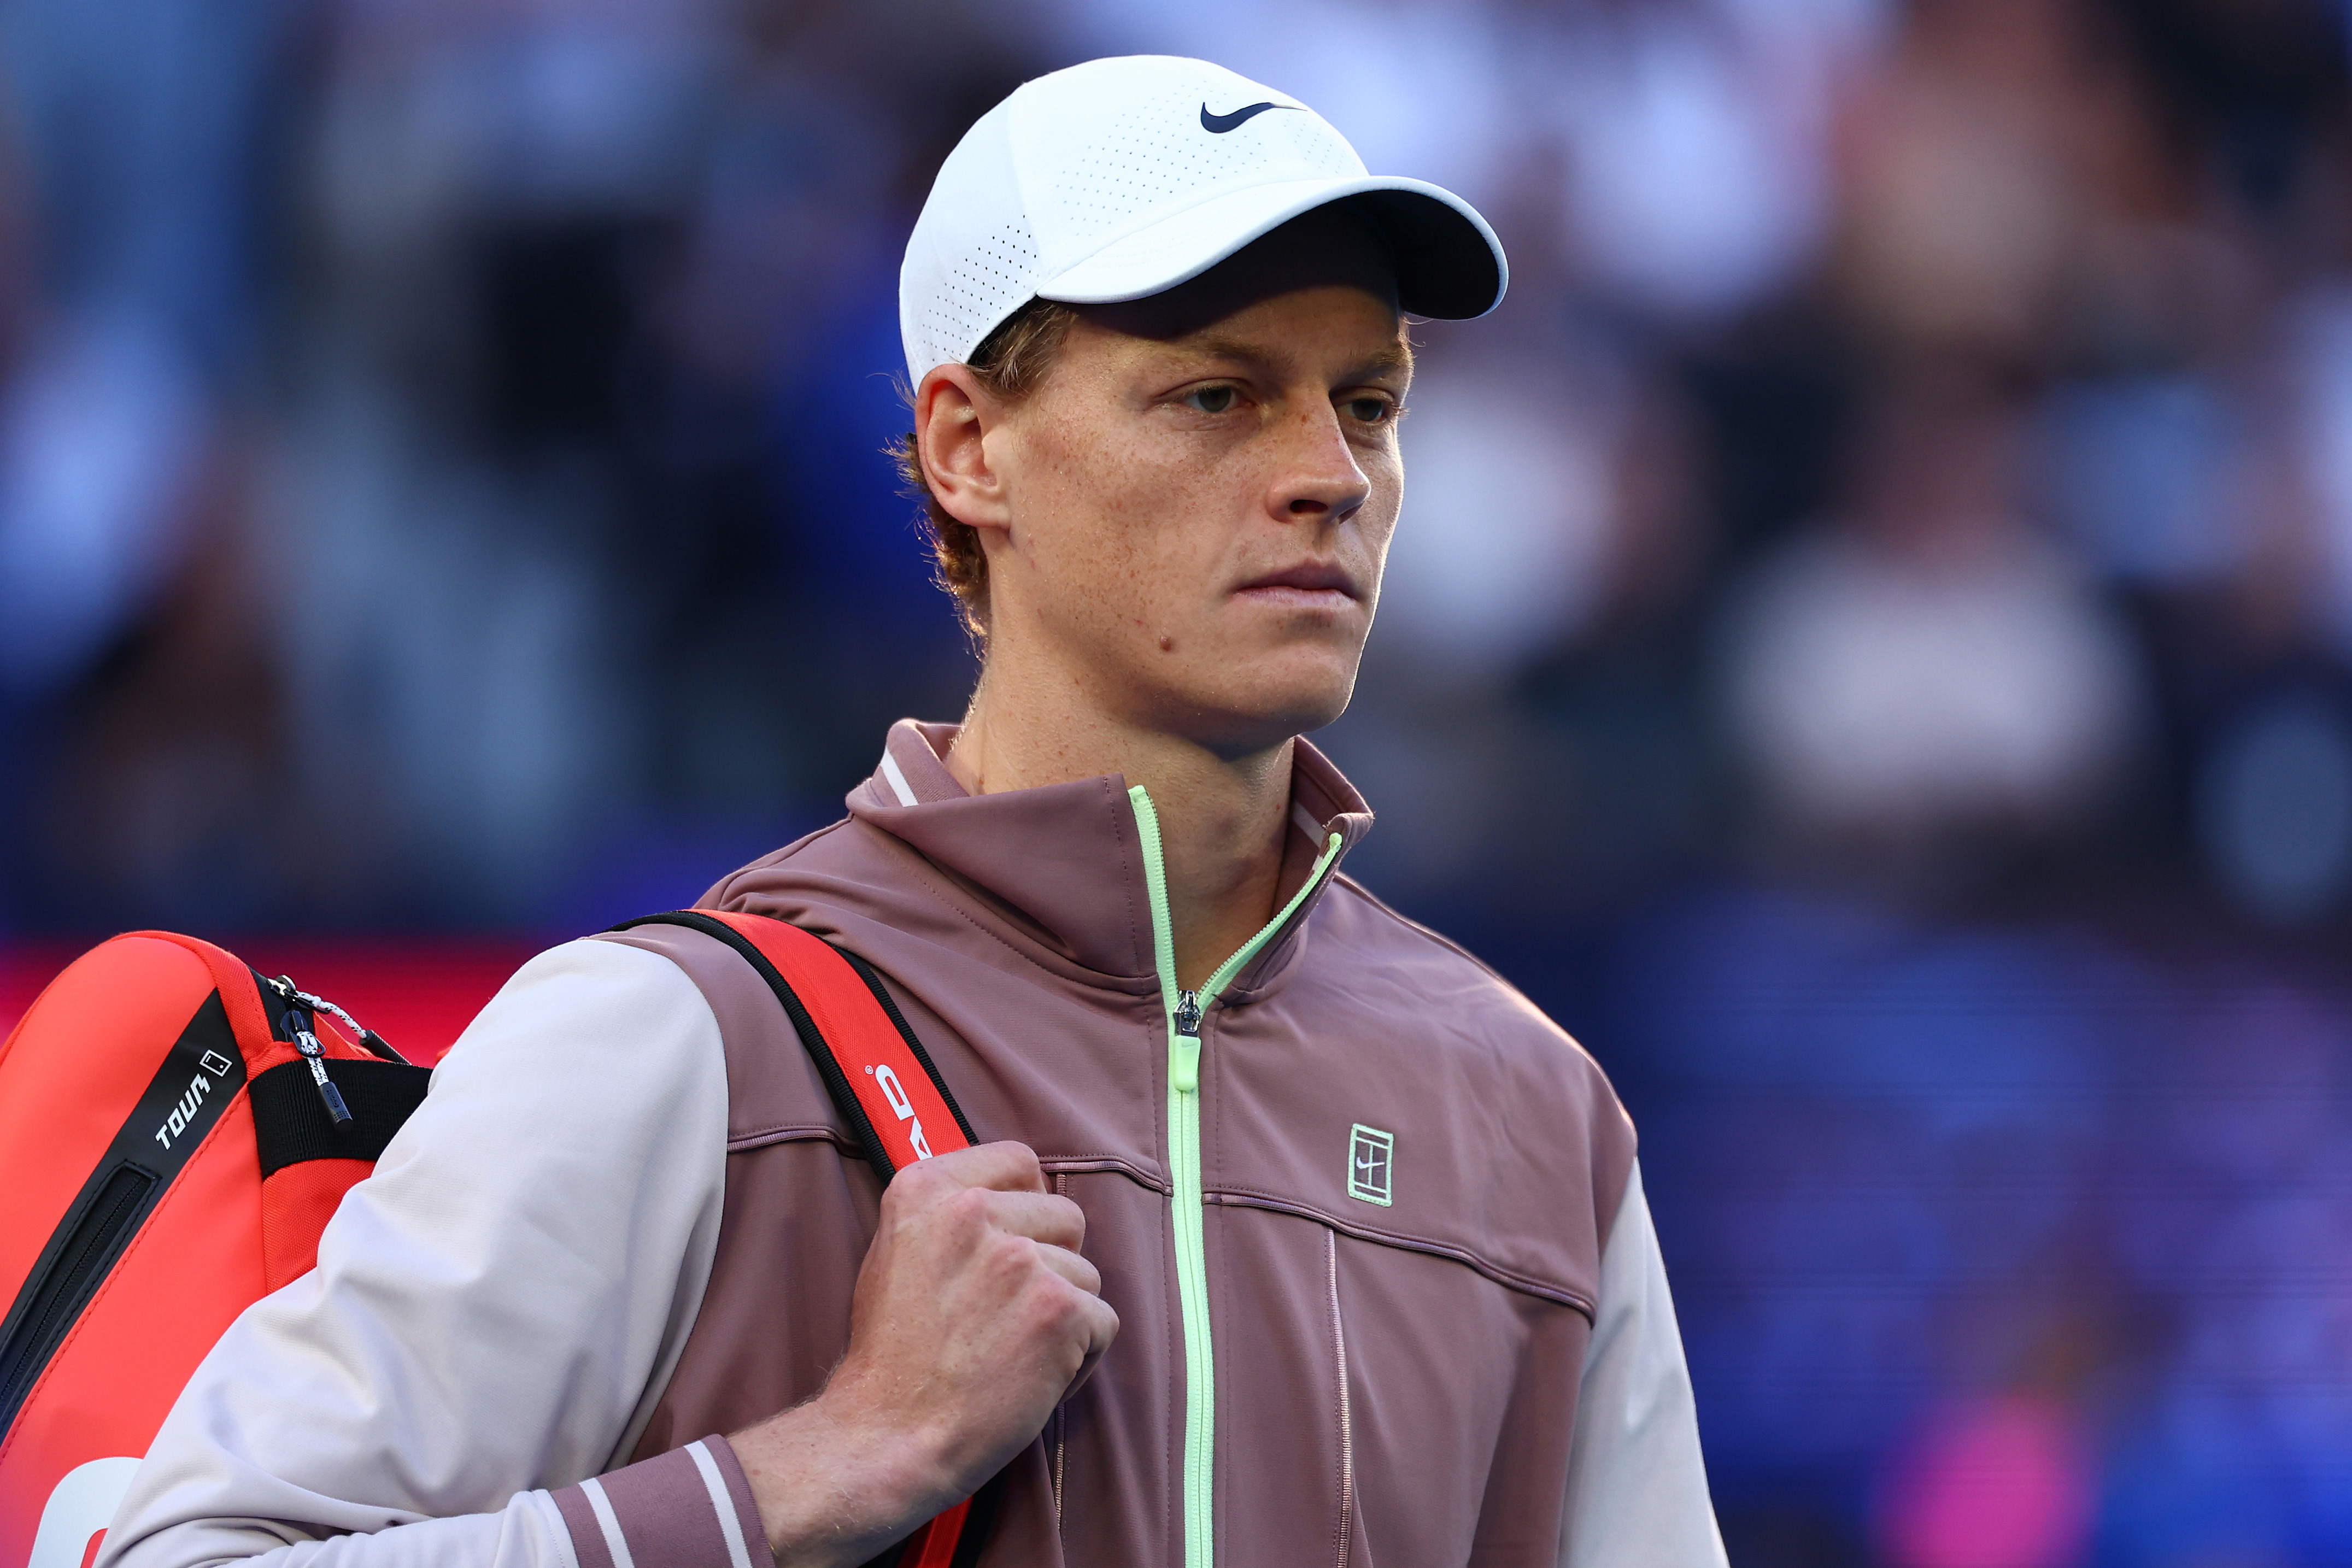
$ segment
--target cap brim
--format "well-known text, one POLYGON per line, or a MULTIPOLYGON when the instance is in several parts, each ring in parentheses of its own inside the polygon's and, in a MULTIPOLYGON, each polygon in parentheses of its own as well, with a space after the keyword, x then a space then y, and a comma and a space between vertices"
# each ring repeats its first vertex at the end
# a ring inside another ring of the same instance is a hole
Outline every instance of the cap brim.
POLYGON ((1108 304, 1147 298, 1188 282, 1297 215, 1342 201, 1371 221, 1391 250, 1397 273, 1400 308, 1412 315, 1437 319, 1466 319, 1484 315, 1500 302, 1507 285, 1507 266, 1501 245, 1483 217, 1463 199, 1433 184, 1400 177, 1364 177, 1258 184, 1214 196, 1129 233, 1037 285, 1038 297, 1067 304, 1108 304))

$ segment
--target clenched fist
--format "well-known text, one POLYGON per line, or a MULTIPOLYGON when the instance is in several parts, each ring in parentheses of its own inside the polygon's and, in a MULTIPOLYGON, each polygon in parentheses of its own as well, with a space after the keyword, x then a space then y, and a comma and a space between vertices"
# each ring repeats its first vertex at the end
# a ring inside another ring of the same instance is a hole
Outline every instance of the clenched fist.
POLYGON ((730 1437, 751 1483, 780 1568, 860 1564, 984 1483, 1031 1439, 1118 1333, 1118 1316, 1099 1297, 1100 1275, 1080 1254, 1085 1221, 1076 1204, 1049 1193, 1034 1153, 1006 1141, 950 1153, 902 1169, 884 1193, 877 1233, 856 1285, 849 1349, 819 1396, 730 1437))

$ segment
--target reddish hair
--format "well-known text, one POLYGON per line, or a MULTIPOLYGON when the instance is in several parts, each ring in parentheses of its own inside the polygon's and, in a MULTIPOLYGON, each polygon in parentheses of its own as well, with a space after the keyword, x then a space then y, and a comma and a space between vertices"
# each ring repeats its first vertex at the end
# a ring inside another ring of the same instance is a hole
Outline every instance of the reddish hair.
MULTIPOLYGON (((924 503, 923 526, 934 558, 935 581, 954 597, 961 618, 976 642, 984 641, 988 629, 989 600, 988 566, 977 529, 951 516, 934 495, 922 467, 917 433, 909 432, 892 452, 909 494, 924 503)), ((1077 312, 1068 306, 1034 298, 988 335, 967 363, 981 384, 991 395, 1005 402, 1018 402, 1035 390, 1054 366, 1077 312)))

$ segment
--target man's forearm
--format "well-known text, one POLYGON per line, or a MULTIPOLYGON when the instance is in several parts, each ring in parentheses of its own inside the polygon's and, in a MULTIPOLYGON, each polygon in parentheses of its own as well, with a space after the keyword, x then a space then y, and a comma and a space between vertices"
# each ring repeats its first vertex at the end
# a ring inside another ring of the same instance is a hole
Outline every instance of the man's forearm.
POLYGON ((932 1483, 916 1470, 913 1442, 877 1441, 819 1398, 734 1436, 733 1447, 749 1484, 776 1568, 852 1568, 871 1559, 928 1516, 932 1483))
POLYGON ((750 1486, 726 1439, 714 1437, 572 1487, 518 1493, 501 1511, 394 1521, 381 1528, 313 1536, 289 1525, 256 1521, 190 1520, 152 1533, 152 1551, 132 1542, 117 1560, 132 1568, 159 1550, 177 1561, 194 1559, 259 1568, 767 1568, 772 1561, 750 1486))
POLYGON ((143 1520, 141 1537, 121 1543, 110 1533, 108 1561, 131 1568, 163 1563, 204 1562, 251 1568, 571 1568, 575 1560, 567 1548, 565 1523, 549 1493, 518 1493, 501 1511, 411 1521, 371 1531, 316 1535, 289 1524, 256 1520, 190 1519, 179 1521, 143 1520))

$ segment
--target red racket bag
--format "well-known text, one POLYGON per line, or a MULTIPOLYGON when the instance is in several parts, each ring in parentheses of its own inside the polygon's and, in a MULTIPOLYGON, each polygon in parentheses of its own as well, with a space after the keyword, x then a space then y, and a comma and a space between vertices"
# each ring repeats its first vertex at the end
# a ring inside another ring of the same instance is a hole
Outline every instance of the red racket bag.
POLYGON ((319 1235, 345 1191, 363 1176, 425 1092, 429 1070, 403 1062, 382 1040, 285 980, 268 981, 220 947, 184 936, 146 931, 112 938, 75 961, 44 990, 0 1048, 0 1568, 87 1568, 132 1472, 189 1375, 244 1307, 313 1268, 319 1235))
MULTIPOLYGON (((0 1299, 11 1303, 0 1327, 0 1568, 87 1568, 140 1459, 197 1363, 246 1306, 311 1270, 325 1223, 424 1096, 430 1071, 404 1062, 381 1039, 285 978, 268 980, 217 946, 174 934, 144 931, 113 938, 76 961, 45 989, 0 1049, 0 1299)), ((871 967, 796 927, 761 916, 679 912, 642 920, 687 925, 723 941, 751 964, 785 1009, 869 1162, 885 1182, 906 1165, 974 1141, 960 1109, 871 967)), ((969 1568, 987 1538, 997 1490, 993 1484, 919 1529, 894 1558, 899 1568, 969 1568)))

